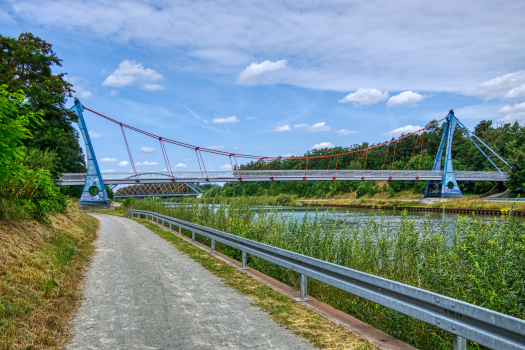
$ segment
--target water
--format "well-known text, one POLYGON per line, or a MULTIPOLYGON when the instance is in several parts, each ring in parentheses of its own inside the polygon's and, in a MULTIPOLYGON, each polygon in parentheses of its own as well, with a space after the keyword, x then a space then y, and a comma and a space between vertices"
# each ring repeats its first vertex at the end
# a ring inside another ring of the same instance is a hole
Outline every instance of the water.
MULTIPOLYGON (((312 219, 317 215, 320 217, 327 212, 330 213, 330 220, 336 220, 353 228, 357 227, 364 228, 369 225, 372 219, 378 223, 382 220, 386 224, 394 228, 401 223, 403 214, 409 220, 414 222, 414 227, 419 228, 426 224, 435 232, 450 231, 454 229, 453 225, 454 219, 460 216, 478 220, 487 224, 495 222, 502 223, 506 218, 503 216, 481 215, 472 215, 452 213, 424 212, 409 211, 404 214, 400 211, 369 209, 345 208, 297 207, 285 206, 252 206, 253 209, 259 211, 276 211, 281 213, 286 217, 291 217, 301 219, 306 216, 312 219)), ((165 202, 166 206, 189 205, 193 204, 181 204, 169 202, 165 202)), ((521 222, 525 222, 525 217, 518 216, 514 218, 521 222)), ((208 204, 218 209, 219 204, 208 204)))

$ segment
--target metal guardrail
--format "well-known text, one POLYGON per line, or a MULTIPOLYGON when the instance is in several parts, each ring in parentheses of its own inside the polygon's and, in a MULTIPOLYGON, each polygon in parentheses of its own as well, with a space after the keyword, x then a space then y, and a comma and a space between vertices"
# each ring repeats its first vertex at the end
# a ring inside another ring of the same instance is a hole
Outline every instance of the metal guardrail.
POLYGON ((258 242, 192 223, 152 212, 131 209, 124 216, 145 216, 164 224, 168 223, 171 231, 173 225, 178 226, 180 235, 182 228, 191 231, 194 242, 196 233, 211 239, 211 249, 213 253, 216 241, 242 251, 242 268, 246 269, 246 254, 250 254, 301 274, 301 299, 307 300, 306 282, 308 277, 335 287, 440 328, 454 334, 454 350, 466 350, 466 339, 493 349, 525 349, 525 321, 435 293, 372 275, 258 242))
POLYGON ((525 198, 481 198, 482 200, 487 201, 503 201, 514 202, 516 201, 521 202, 525 201, 525 198))

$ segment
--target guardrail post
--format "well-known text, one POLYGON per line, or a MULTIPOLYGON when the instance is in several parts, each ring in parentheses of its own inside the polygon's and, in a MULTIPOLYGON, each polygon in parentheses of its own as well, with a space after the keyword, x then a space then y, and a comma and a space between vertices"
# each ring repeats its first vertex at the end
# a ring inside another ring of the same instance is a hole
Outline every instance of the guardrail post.
POLYGON ((196 232, 192 231, 192 243, 196 242, 195 241, 195 233, 196 232))
POLYGON ((248 270, 247 265, 247 253, 244 251, 242 251, 242 268, 239 269, 244 270, 248 270))
POLYGON ((296 300, 301 301, 307 301, 312 300, 307 297, 307 276, 302 274, 301 273, 300 280, 300 298, 296 300))
POLYGON ((213 238, 211 241, 211 253, 215 253, 216 252, 215 249, 215 241, 213 238))
POLYGON ((182 235, 181 229, 182 230, 181 226, 179 226, 179 235, 182 235))
POLYGON ((453 342, 454 346, 454 350, 466 350, 467 348, 467 346, 466 339, 457 335, 454 335, 454 339, 453 342))
POLYGON ((173 224, 169 223, 169 231, 172 232, 172 225, 173 224))

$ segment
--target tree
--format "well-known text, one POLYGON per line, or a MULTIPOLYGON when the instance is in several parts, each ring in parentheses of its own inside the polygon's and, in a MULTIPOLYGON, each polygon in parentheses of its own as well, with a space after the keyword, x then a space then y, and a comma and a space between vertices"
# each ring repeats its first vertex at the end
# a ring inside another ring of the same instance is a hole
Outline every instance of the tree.
POLYGON ((37 113, 31 112, 23 113, 26 97, 21 93, 8 93, 6 85, 0 85, 0 185, 4 184, 15 177, 25 178, 24 169, 20 163, 24 157, 26 148, 23 143, 23 141, 31 138, 31 134, 28 128, 32 123, 39 125, 41 122, 41 113, 37 113))
POLYGON ((23 33, 16 39, 0 35, 0 84, 7 84, 7 91, 13 93, 21 90, 27 97, 25 108, 26 113, 43 111, 43 121, 41 125, 34 123, 26 126, 34 136, 23 141, 27 147, 44 150, 55 151, 58 156, 58 163, 52 175, 54 177, 63 172, 85 172, 84 158, 79 143, 79 135, 72 126, 71 122, 77 122, 77 116, 65 107, 66 97, 72 97, 72 85, 64 79, 65 73, 52 74, 52 66, 61 67, 61 61, 56 55, 49 43, 29 33, 23 33))

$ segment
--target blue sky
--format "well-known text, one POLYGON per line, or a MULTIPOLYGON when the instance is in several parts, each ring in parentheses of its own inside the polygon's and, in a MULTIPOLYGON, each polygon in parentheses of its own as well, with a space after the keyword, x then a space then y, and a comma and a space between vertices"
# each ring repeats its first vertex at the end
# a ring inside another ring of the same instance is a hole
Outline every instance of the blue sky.
MULTIPOLYGON (((299 155, 314 147, 349 146, 365 141, 380 142, 422 126, 432 119, 442 119, 452 107, 463 122, 471 128, 484 118, 499 122, 525 121, 525 1, 449 1, 431 2, 409 1, 266 1, 259 3, 228 1, 64 1, 60 0, 18 1, 4 0, 0 5, 0 34, 16 38, 21 32, 31 32, 51 43, 64 64, 55 72, 66 72, 84 105, 117 120, 168 138, 203 147, 212 147, 233 153, 246 153, 264 156, 299 155)), ((103 171, 131 171, 120 127, 85 111, 86 122, 92 135, 96 154, 103 171)), ((158 141, 127 131, 137 171, 153 171, 166 169, 158 141)), ((168 145, 167 149, 173 170, 199 170, 195 152, 168 145)), ((207 170, 219 170, 229 163, 228 158, 204 154, 207 170)))

